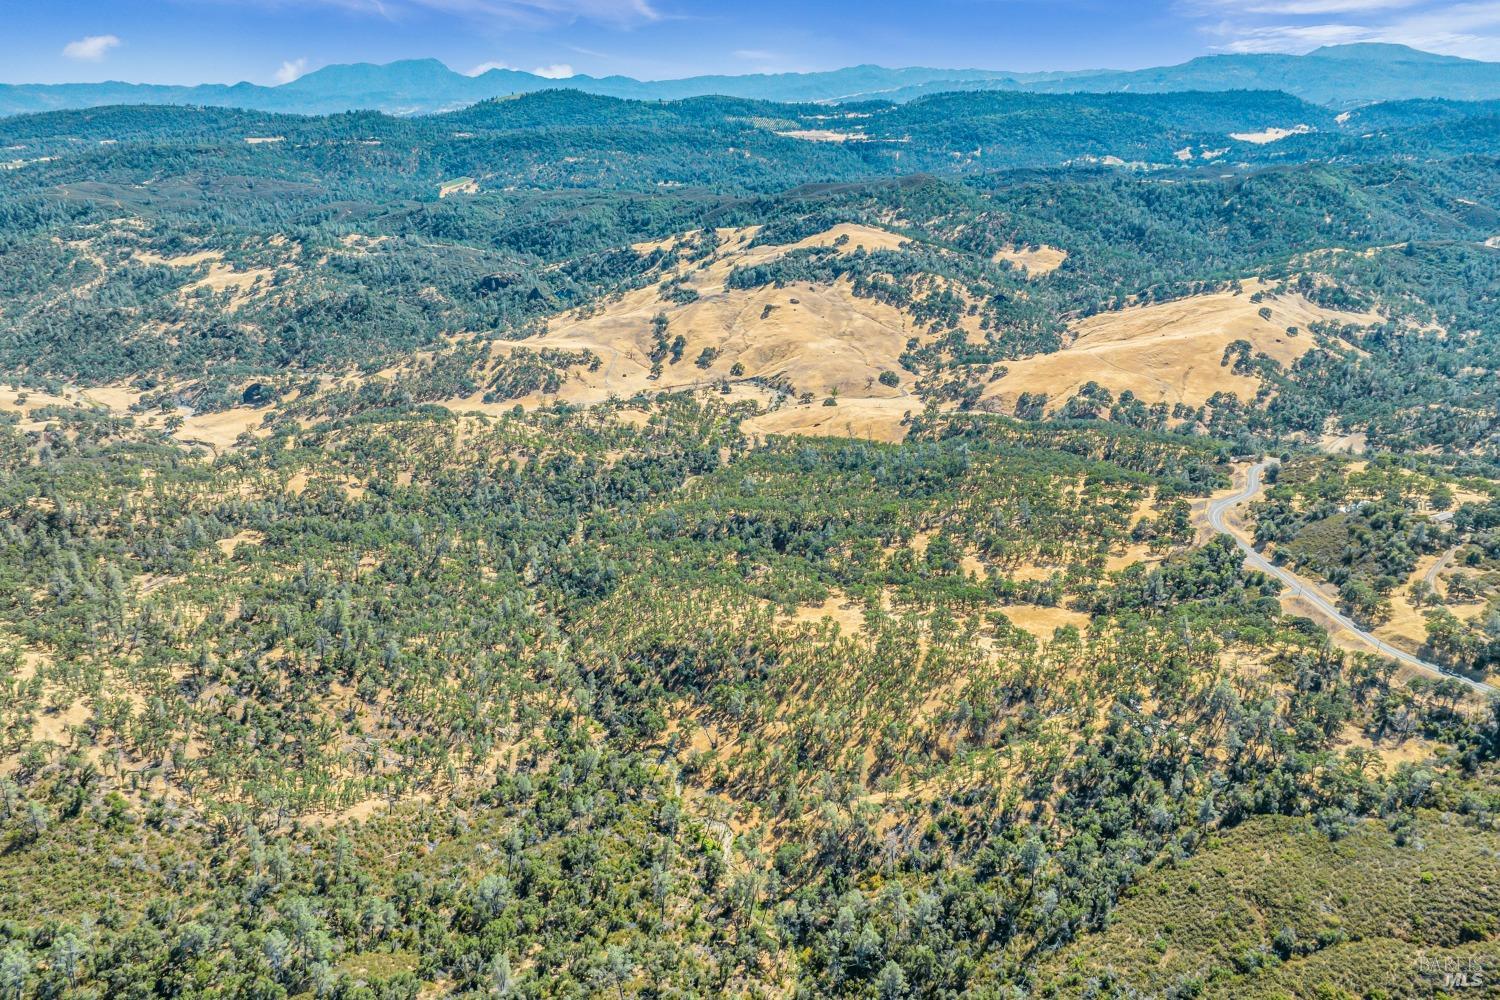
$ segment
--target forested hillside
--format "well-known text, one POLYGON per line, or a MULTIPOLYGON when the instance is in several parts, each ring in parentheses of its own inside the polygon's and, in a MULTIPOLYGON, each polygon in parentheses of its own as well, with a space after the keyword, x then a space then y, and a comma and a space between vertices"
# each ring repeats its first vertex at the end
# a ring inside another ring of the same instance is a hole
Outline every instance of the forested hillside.
POLYGON ((555 90, 421 118, 123 106, 0 119, 0 405, 0 997, 1020 997, 1415 997, 1492 994, 1500 975, 1496 814, 1500 814, 1500 302, 1500 157, 1493 104, 1414 101, 1335 113, 1279 93, 1068 95, 953 93, 834 107, 719 98, 647 103, 555 90), (1267 481, 1220 525, 1212 510, 1243 489, 1264 456, 1267 481), (1274 571, 1321 591, 1354 626, 1329 618, 1274 571), (1419 659, 1421 670, 1380 655, 1369 636, 1419 659), (1275 563, 1250 569, 1237 538, 1275 563))

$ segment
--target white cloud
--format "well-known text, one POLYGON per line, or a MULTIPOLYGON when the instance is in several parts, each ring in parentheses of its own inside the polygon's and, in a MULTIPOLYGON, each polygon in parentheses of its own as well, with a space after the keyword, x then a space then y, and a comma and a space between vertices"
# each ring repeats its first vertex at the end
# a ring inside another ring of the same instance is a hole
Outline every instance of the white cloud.
POLYGON ((1335 24, 1316 25, 1279 25, 1235 28, 1229 40, 1220 47, 1226 51, 1240 53, 1270 53, 1305 52, 1323 46, 1371 41, 1368 29, 1356 26, 1335 24))
POLYGON ((305 74, 307 70, 307 60, 306 57, 293 60, 284 61, 274 74, 274 79, 277 84, 287 84, 297 79, 305 74))
POLYGON ((88 36, 68 43, 63 50, 63 55, 71 59, 95 62, 101 61, 108 52, 122 44, 121 39, 113 34, 88 36))
POLYGON ((1415 12, 1381 28, 1378 37, 1371 40, 1399 42, 1428 50, 1481 59, 1500 59, 1500 2, 1481 2, 1454 4, 1440 4, 1425 10, 1415 12))
POLYGON ((475 14, 526 19, 566 20, 584 19, 620 23, 658 20, 661 16, 648 0, 408 0, 415 4, 433 9, 475 14))
MULTIPOLYGON (((551 79, 565 79, 576 75, 574 68, 570 64, 559 63, 532 68, 529 72, 535 76, 551 79)), ((501 61, 487 61, 476 66, 467 71, 466 75, 476 77, 492 70, 511 70, 520 71, 519 68, 501 61)))
POLYGON ((1500 59, 1500 0, 1472 0, 1460 4, 1439 0, 1221 0, 1182 0, 1179 9, 1204 21, 1202 31, 1219 39, 1218 49, 1234 52, 1304 52, 1323 45, 1369 42, 1401 44, 1428 51, 1480 59, 1500 59))
MULTIPOLYGON (((662 16, 649 0, 304 0, 308 2, 395 19, 415 11, 437 12, 479 20, 495 20, 536 27, 581 20, 590 20, 624 26, 659 20, 662 16)), ((244 0, 266 6, 282 6, 286 0, 244 0)))
POLYGON ((1253 13, 1305 16, 1350 14, 1414 7, 1420 0, 1274 0, 1274 2, 1261 2, 1240 5, 1240 9, 1253 13))

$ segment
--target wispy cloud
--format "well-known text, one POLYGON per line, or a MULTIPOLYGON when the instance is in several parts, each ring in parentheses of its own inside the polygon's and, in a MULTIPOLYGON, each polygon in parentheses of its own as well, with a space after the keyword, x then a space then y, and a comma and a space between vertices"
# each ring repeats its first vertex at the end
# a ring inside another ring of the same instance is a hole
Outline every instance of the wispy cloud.
POLYGON ((1333 24, 1305 25, 1235 26, 1228 29, 1219 28, 1214 31, 1227 39, 1218 47, 1225 51, 1240 53, 1306 52, 1323 46, 1355 43, 1373 40, 1368 30, 1357 26, 1333 24))
POLYGON ((122 44, 121 39, 111 34, 89 36, 68 43, 63 49, 63 55, 70 59, 94 62, 101 61, 108 52, 122 44))
MULTIPOLYGON (((529 72, 533 75, 549 79, 565 79, 576 75, 574 68, 570 65, 565 63, 557 63, 533 68, 529 72)), ((479 76, 492 70, 511 70, 520 71, 519 68, 501 61, 487 61, 476 66, 467 71, 466 75, 473 77, 479 76)))
POLYGON ((476 77, 493 70, 512 70, 516 68, 502 61, 486 61, 467 70, 465 75, 472 77, 476 77))
POLYGON ((659 20, 663 16, 650 0, 300 0, 299 4, 287 0, 227 0, 274 9, 315 4, 397 20, 418 12, 440 13, 480 21, 498 21, 525 26, 541 26, 562 24, 583 20, 626 26, 659 20))
POLYGON ((289 83, 303 76, 307 70, 307 60, 305 57, 293 60, 283 61, 274 75, 274 79, 277 84, 284 84, 289 83))
POLYGON ((1415 7, 1421 0, 1278 0, 1270 0, 1270 2, 1256 2, 1234 5, 1245 12, 1259 14, 1274 14, 1294 16, 1357 14, 1415 7))
POLYGON ((1183 0, 1178 9, 1201 20, 1202 31, 1214 37, 1219 50, 1235 52, 1303 52, 1324 45, 1364 42, 1396 43, 1436 52, 1482 59, 1500 59, 1500 0, 1472 0, 1460 4, 1430 0, 1183 0))

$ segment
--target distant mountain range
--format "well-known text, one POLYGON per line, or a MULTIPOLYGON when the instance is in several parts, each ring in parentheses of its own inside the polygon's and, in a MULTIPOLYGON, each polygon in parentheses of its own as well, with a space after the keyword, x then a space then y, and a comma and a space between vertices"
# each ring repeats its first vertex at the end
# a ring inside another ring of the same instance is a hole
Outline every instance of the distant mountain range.
POLYGON ((1154 93, 1182 91, 1277 90, 1338 110, 1381 101, 1417 98, 1480 100, 1500 98, 1500 64, 1436 55, 1397 45, 1358 44, 1322 48, 1305 55, 1244 54, 1201 57, 1176 66, 1130 71, 1087 71, 1038 73, 920 68, 891 69, 867 65, 825 72, 696 77, 674 80, 642 81, 620 76, 551 79, 516 70, 494 69, 473 77, 458 73, 434 59, 328 66, 284 85, 269 87, 251 84, 174 86, 121 83, 41 85, 0 85, 0 115, 123 104, 198 105, 310 114, 372 109, 402 115, 448 111, 490 98, 553 89, 573 89, 593 94, 648 100, 714 95, 788 102, 906 101, 927 94, 948 91, 999 90, 1043 92, 1154 93))

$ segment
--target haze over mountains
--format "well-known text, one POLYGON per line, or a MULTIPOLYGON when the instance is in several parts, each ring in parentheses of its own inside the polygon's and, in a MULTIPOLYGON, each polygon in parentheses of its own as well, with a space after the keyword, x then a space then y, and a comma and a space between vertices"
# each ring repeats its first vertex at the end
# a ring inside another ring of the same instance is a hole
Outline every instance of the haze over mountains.
POLYGON ((1500 64, 1437 55, 1398 45, 1360 44, 1326 47, 1304 55, 1242 54, 1200 57, 1179 65, 1140 70, 1025 73, 971 69, 852 67, 827 72, 694 77, 674 80, 643 81, 621 76, 553 79, 518 70, 493 69, 474 77, 455 72, 436 59, 328 66, 283 85, 270 87, 253 84, 174 86, 114 82, 47 85, 0 85, 0 115, 122 104, 205 105, 320 115, 356 109, 415 115, 450 110, 490 98, 551 89, 573 89, 595 94, 634 99, 677 99, 709 94, 789 102, 903 101, 934 92, 972 90, 1157 93, 1190 90, 1280 90, 1314 103, 1340 109, 1381 101, 1411 98, 1478 100, 1500 98, 1500 64))

